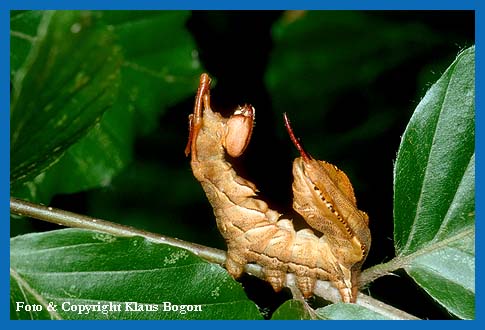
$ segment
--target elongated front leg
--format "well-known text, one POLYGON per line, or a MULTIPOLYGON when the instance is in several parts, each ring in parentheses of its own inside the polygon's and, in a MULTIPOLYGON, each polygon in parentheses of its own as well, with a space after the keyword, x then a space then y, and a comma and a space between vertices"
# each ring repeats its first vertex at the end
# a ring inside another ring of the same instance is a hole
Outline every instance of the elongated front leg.
POLYGON ((194 109, 194 113, 189 115, 189 135, 188 142, 185 149, 185 155, 188 156, 192 151, 193 155, 193 158, 197 158, 196 142, 199 131, 202 125, 203 115, 203 108, 204 99, 209 100, 210 87, 211 81, 210 77, 205 73, 203 73, 200 78, 199 85, 195 99, 194 109))

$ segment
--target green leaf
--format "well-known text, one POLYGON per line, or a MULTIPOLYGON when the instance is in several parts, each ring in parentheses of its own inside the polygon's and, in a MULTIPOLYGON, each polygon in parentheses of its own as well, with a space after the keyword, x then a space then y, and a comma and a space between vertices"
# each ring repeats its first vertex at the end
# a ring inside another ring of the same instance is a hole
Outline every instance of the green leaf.
MULTIPOLYGON (((12 194, 33 201, 49 202, 53 194, 64 193, 73 193, 101 186, 105 187, 111 184, 113 178, 131 161, 133 142, 137 131, 146 133, 155 128, 158 122, 158 116, 170 106, 193 94, 197 87, 198 77, 201 71, 194 42, 185 27, 189 12, 175 11, 103 11, 94 13, 114 36, 124 55, 121 70, 121 83, 120 90, 112 107, 105 112, 99 123, 90 130, 87 135, 69 148, 57 163, 31 181, 13 187, 12 194), (160 35, 165 36, 161 42, 160 35)), ((29 35, 38 12, 26 12, 15 16, 17 30, 15 35, 29 35)))
POLYGON ((272 320, 309 320, 314 319, 337 320, 388 320, 389 318, 359 305, 341 303, 333 304, 317 309, 316 308, 313 319, 308 310, 301 301, 293 300, 288 300, 283 304, 273 313, 272 320))
POLYGON ((145 134, 155 128, 160 112, 188 97, 192 97, 197 89, 199 77, 202 70, 194 40, 186 27, 186 22, 190 15, 190 11, 103 11, 103 19, 118 37, 118 41, 124 51, 125 59, 122 70, 123 82, 121 87, 122 93, 128 96, 130 103, 136 111, 137 115, 135 118, 137 130, 145 134))
MULTIPOLYGON (((332 304, 315 310, 313 319, 338 320, 387 320, 389 318, 359 305, 353 304, 338 303, 336 304, 332 304)), ((288 300, 283 304, 273 313, 272 320, 308 320, 312 319, 310 313, 301 301, 293 300, 288 300)))
POLYGON ((339 303, 337 304, 333 304, 316 310, 317 315, 322 319, 335 320, 385 320, 389 319, 389 318, 368 309, 360 305, 352 304, 339 303))
POLYGON ((474 228, 475 222, 475 200, 474 196, 475 178, 475 70, 475 48, 471 47, 461 53, 436 83, 431 87, 416 109, 403 136, 395 166, 394 207, 394 234, 397 259, 413 279, 437 301, 450 312, 461 318, 470 319, 474 318, 475 276, 474 228))
POLYGON ((10 64, 11 80, 13 78, 20 67, 21 67, 28 55, 36 38, 39 24, 43 16, 43 11, 29 11, 25 12, 17 11, 12 11, 10 21, 10 64))
POLYGON ((11 182, 16 183, 30 180, 57 161, 62 154, 74 143, 87 133, 100 117, 113 103, 118 90, 121 59, 119 48, 113 43, 113 34, 99 22, 98 16, 91 12, 77 11, 62 12, 44 11, 36 35, 29 53, 21 68, 15 73, 11 109, 11 182))
POLYGON ((77 229, 65 229, 50 232, 24 235, 11 239, 10 273, 11 279, 11 317, 17 319, 262 319, 256 305, 247 298, 239 283, 235 282, 222 267, 205 262, 188 251, 166 245, 152 243, 140 237, 122 238, 96 232, 77 229), (106 313, 97 311, 81 314, 71 309, 87 305, 103 305, 121 306, 106 313), (44 308, 42 312, 27 312, 21 307, 18 312, 17 304, 38 304, 44 308), (195 308, 200 305, 201 311, 181 312, 183 305, 191 305, 195 308), (135 302, 145 307, 145 311, 130 311, 128 307, 135 307, 135 302), (58 306, 56 312, 47 312, 46 308, 50 302, 58 306), (170 302, 172 311, 163 310, 170 302))
POLYGON ((301 301, 295 300, 288 300, 279 307, 273 314, 271 320, 308 320, 312 319, 310 314, 301 301))
POLYGON ((119 111, 123 109, 119 107, 106 110, 102 120, 89 131, 86 136, 70 147, 58 161, 48 169, 31 180, 20 185, 15 185, 11 191, 12 195, 33 201, 48 203, 54 194, 67 193, 73 193, 101 186, 108 186, 112 181, 113 177, 119 173, 131 159, 132 153, 131 145, 133 141, 132 130, 132 121, 133 113, 129 111, 119 111))

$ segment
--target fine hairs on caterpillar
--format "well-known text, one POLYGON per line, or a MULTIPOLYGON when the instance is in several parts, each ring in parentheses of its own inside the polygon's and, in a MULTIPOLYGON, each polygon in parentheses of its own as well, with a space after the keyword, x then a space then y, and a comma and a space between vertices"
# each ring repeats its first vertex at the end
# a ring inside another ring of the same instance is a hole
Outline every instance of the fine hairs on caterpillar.
POLYGON ((226 154, 236 158, 243 153, 250 140, 256 110, 250 105, 239 106, 228 119, 210 109, 210 77, 202 73, 195 100, 194 111, 189 117, 189 140, 185 151, 186 155, 191 154, 191 165, 194 176, 201 184, 213 208, 219 230, 227 242, 226 270, 235 278, 240 277, 247 262, 261 265, 266 279, 277 292, 284 287, 287 273, 295 273, 297 286, 305 297, 311 296, 317 279, 329 281, 339 290, 343 302, 356 302, 360 271, 369 251, 371 240, 367 214, 357 208, 356 200, 351 183, 346 174, 332 164, 314 159, 305 151, 293 132, 285 114, 285 125, 292 141, 301 155, 293 162, 293 207, 304 219, 311 228, 295 231, 291 220, 282 218, 280 213, 269 208, 266 202, 258 198, 256 186, 238 175, 226 159, 226 154))

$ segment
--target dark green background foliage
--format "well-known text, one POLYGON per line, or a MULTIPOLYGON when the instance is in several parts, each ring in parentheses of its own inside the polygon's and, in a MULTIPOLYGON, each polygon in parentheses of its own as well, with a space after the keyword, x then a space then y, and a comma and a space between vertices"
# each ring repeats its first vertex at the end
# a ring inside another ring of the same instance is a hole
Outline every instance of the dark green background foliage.
MULTIPOLYGON (((428 89, 443 73, 460 51, 474 44, 474 12, 387 12, 327 11, 305 12, 151 12, 11 12, 11 194, 15 196, 202 244, 224 249, 225 245, 217 229, 211 209, 198 183, 191 174, 189 163, 183 152, 187 137, 187 116, 191 111, 199 74, 207 71, 214 79, 212 98, 214 108, 227 115, 237 104, 250 103, 256 108, 256 124, 253 137, 245 155, 234 164, 242 175, 256 183, 263 197, 275 208, 300 221, 291 208, 291 161, 297 155, 283 128, 282 113, 287 112, 296 133, 314 157, 331 162, 346 172, 354 185, 359 207, 369 213, 373 238, 371 251, 364 268, 390 260, 395 256, 393 224, 393 168, 401 138, 414 110, 428 89)), ((366 290, 374 297, 423 318, 453 318, 439 306, 403 272, 400 277, 390 276, 377 280, 366 290)), ((291 295, 285 291, 276 295, 265 282, 244 275, 242 282, 248 295, 269 315, 291 295)), ((15 217, 11 224, 11 235, 48 230, 54 226, 15 217)), ((275 318, 284 318, 300 307, 288 302, 275 314, 275 318)), ((410 253, 400 243, 405 241, 406 230, 401 228, 402 237, 396 237, 397 254, 404 256, 410 253)), ((338 318, 338 312, 324 309, 317 311, 323 318, 338 318)), ((456 164, 456 174, 463 175, 464 164, 456 164)), ((412 241, 410 247, 419 247, 420 241, 412 241)), ((412 275, 416 268, 406 270, 412 275)))

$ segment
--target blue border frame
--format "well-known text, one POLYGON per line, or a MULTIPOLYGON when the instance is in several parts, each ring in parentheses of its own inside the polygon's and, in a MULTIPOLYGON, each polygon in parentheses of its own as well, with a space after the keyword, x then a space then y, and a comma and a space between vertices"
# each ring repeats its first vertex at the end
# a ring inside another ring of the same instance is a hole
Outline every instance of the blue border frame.
POLYGON ((352 9, 356 10, 363 9, 409 10, 413 9, 426 10, 446 10, 457 9, 470 10, 477 9, 480 0, 465 0, 461 1, 457 0, 412 0, 303 0, 299 1, 291 0, 272 0, 268 1, 254 0, 239 1, 215 0, 197 1, 199 0, 167 0, 163 1, 151 0, 141 0, 135 2, 131 0, 104 0, 100 1, 90 0, 81 1, 45 0, 41 1, 37 0, 4 0, 7 4, 1 5, 11 9, 166 9, 170 10, 181 9, 193 9, 197 10, 208 9, 223 9, 227 10, 248 9, 260 10, 295 9, 325 9, 329 10, 338 9, 352 9))
MULTIPOLYGON (((9 218, 9 198, 10 172, 9 119, 10 99, 10 82, 9 63, 10 45, 8 33, 9 33, 9 11, 3 9, 3 4, 1 4, 0 17, 0 32, 3 51, 0 52, 0 94, 1 106, 4 110, 0 112, 0 146, 2 161, 0 161, 0 213, 5 215, 5 220, 9 218)), ((10 227, 8 221, 2 221, 0 226, 4 237, 1 241, 1 247, 0 252, 2 263, 2 270, 0 278, 0 294, 6 304, 9 296, 9 277, 6 270, 9 258, 9 235, 10 227)), ((5 311, 1 311, 1 320, 9 318, 9 311, 6 307, 5 311)))
MULTIPOLYGON (((164 1, 148 0, 131 1, 127 0, 82 0, 77 1, 55 0, 2 0, 0 4, 0 39, 3 44, 0 53, 0 87, 0 93, 2 105, 0 113, 0 143, 2 154, 2 160, 0 164, 1 183, 0 190, 0 212, 6 216, 1 222, 2 232, 6 237, 2 242, 1 256, 2 266, 7 266, 9 258, 9 225, 7 221, 9 212, 9 147, 9 116, 10 92, 9 56, 10 52, 9 33, 9 10, 14 9, 169 9, 193 9, 197 10, 206 9, 254 9, 258 10, 279 9, 321 9, 334 10, 338 9, 407 10, 475 10, 476 20, 476 84, 477 90, 476 99, 476 147, 478 151, 483 144, 483 136, 482 129, 483 117, 481 113, 483 98, 481 94, 483 83, 483 67, 481 58, 483 39, 482 32, 485 20, 479 0, 380 0, 335 0, 331 1, 305 0, 274 0, 264 2, 260 0, 233 1, 221 0, 168 0, 164 1)), ((482 171, 483 167, 481 155, 479 152, 476 156, 476 196, 477 216, 483 213, 483 200, 482 185, 484 181, 482 171)), ((2 323, 9 320, 9 281, 6 270, 2 275, 0 283, 3 304, 0 310, 2 323)), ((483 307, 481 296, 477 294, 476 311, 477 321, 460 323, 459 326, 475 326, 481 322, 483 307)), ((481 221, 477 221, 476 236, 477 258, 481 256, 481 221)), ((436 321, 431 326, 447 327, 456 326, 456 323, 436 321)), ((392 327, 408 327, 409 323, 393 322, 392 327)), ((479 279, 481 274, 481 263, 477 263, 476 279, 479 279)), ((206 325, 212 327, 226 324, 211 322, 197 325, 206 325)), ((53 323, 35 323, 34 327, 45 326, 52 327, 53 323)), ((289 322, 277 323, 277 326, 295 326, 289 322)), ((370 326, 387 327, 387 323, 374 323, 370 326)), ((482 284, 476 280, 477 292, 481 292, 482 284)), ((412 326, 424 327, 429 325, 421 322, 412 326)), ((344 323, 348 327, 362 326, 358 324, 344 323)), ((16 326, 24 325, 24 321, 17 321, 16 326)), ((266 327, 269 323, 257 323, 266 327)), ((65 322, 55 326, 65 326, 65 322)), ((324 324, 316 323, 319 327, 324 324)))

